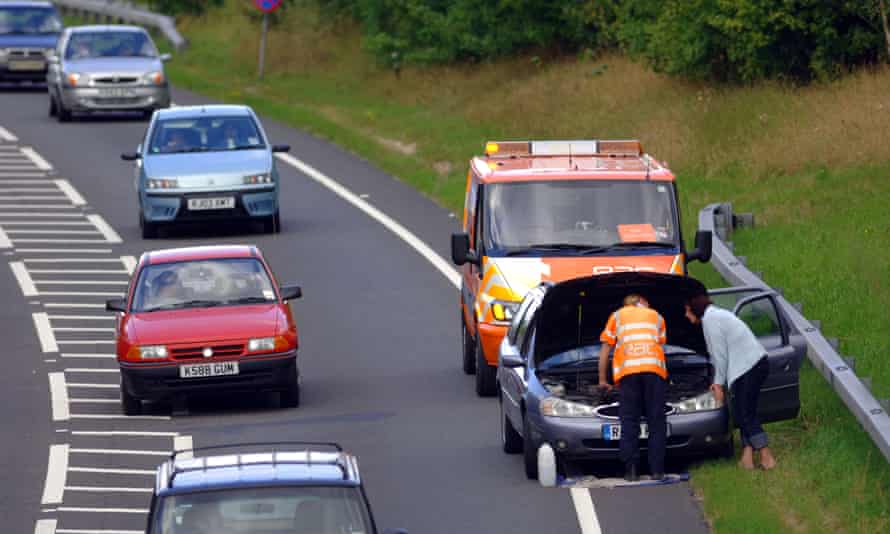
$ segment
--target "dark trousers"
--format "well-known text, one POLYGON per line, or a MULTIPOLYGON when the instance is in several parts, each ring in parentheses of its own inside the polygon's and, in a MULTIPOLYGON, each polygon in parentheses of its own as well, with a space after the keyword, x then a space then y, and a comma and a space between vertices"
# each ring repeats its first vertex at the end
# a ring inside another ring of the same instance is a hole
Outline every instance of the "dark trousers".
POLYGON ((640 417, 644 414, 649 428, 648 447, 648 457, 651 473, 664 473, 664 463, 666 444, 665 394, 667 382, 655 373, 638 373, 625 376, 620 380, 619 391, 619 416, 621 425, 620 448, 620 459, 626 464, 639 464, 639 431, 640 417))
POLYGON ((732 397, 731 401, 734 421, 740 428, 742 445, 746 447, 750 446, 758 450, 768 445, 768 438, 760 423, 757 412, 760 390, 769 373, 768 359, 764 356, 758 363, 734 382, 731 387, 732 397))

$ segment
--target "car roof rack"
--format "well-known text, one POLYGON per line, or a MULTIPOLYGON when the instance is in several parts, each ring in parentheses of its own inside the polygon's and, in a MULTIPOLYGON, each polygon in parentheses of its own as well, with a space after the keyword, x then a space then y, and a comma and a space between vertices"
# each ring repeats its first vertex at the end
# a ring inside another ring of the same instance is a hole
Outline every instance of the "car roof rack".
POLYGON ((277 442, 256 442, 209 446, 177 450, 172 453, 169 460, 162 464, 157 475, 157 485, 160 490, 172 487, 176 477, 181 474, 220 468, 238 468, 261 465, 273 465, 332 466, 340 469, 344 481, 359 481, 358 465, 354 457, 344 452, 342 447, 334 442, 294 441, 281 441, 277 442), (272 448, 268 450, 225 455, 195 457, 194 452, 218 451, 228 449, 260 448, 272 448), (231 457, 231 462, 220 462, 221 458, 231 457), (217 460, 212 463, 207 462, 212 459, 217 460))

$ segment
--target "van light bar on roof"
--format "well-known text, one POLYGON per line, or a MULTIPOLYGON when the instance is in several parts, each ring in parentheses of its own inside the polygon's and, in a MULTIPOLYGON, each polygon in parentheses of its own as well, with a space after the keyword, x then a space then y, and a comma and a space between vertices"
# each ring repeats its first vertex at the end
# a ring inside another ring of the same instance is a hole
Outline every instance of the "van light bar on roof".
POLYGON ((485 146, 485 155, 490 157, 543 156, 640 156, 644 153, 640 141, 636 140, 556 140, 552 141, 488 141, 485 146))

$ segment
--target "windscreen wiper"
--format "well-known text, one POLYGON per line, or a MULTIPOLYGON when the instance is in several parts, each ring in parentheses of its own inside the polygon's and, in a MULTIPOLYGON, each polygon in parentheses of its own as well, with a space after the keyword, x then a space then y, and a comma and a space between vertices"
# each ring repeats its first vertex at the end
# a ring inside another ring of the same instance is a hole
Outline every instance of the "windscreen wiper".
POLYGON ((251 296, 249 297, 244 297, 236 299, 226 301, 226 304, 243 304, 262 303, 266 303, 273 302, 273 300, 258 296, 251 296))
POLYGON ((509 256, 538 251, 572 251, 581 255, 598 253, 607 250, 608 247, 594 246, 586 244, 564 243, 545 243, 541 244, 534 244, 522 247, 518 247, 507 251, 505 255, 509 256))
POLYGON ((614 243, 605 247, 610 249, 619 248, 654 248, 675 247, 675 244, 668 242, 646 241, 633 241, 631 242, 624 242, 614 243))
POLYGON ((264 146, 266 145, 258 144, 254 144, 252 145, 239 145, 232 148, 227 149, 230 150, 243 150, 258 149, 266 147, 264 146))
POLYGON ((197 300, 193 300, 163 305, 143 310, 143 312, 151 312, 158 311, 179 309, 197 307, 209 307, 218 306, 224 304, 222 301, 214 300, 197 300))

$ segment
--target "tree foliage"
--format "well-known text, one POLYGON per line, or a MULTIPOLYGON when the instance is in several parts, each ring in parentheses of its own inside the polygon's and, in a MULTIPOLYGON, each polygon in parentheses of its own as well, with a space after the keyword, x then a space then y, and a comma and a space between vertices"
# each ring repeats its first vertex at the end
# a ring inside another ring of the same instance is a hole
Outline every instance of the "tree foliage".
POLYGON ((799 81, 831 78, 855 66, 876 62, 887 54, 878 6, 880 0, 561 0, 492 0, 484 3, 477 0, 314 0, 325 13, 350 15, 359 21, 367 35, 367 47, 381 58, 418 63, 472 61, 509 55, 532 49, 549 49, 559 52, 619 48, 650 63, 658 71, 691 78, 735 82, 747 82, 762 79, 785 79, 799 81))
POLYGON ((203 13, 207 8, 222 5, 225 0, 149 0, 149 7, 154 11, 168 15, 188 14, 195 15, 203 13))

